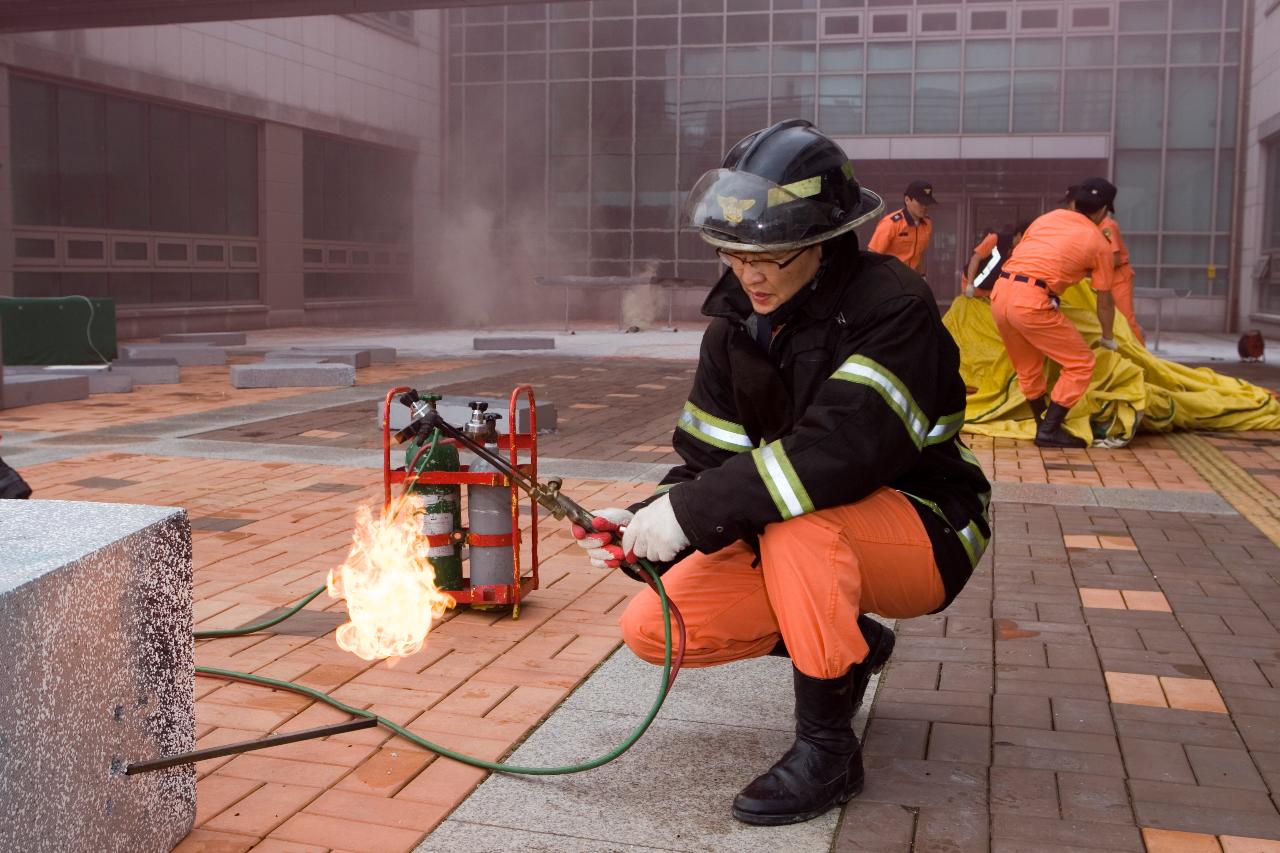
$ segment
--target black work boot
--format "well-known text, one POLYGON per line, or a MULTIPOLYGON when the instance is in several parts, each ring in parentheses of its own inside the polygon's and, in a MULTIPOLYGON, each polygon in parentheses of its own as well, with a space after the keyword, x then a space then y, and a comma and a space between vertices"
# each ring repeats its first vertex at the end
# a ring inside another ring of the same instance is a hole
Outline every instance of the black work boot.
POLYGON ((864 779, 859 742, 851 727, 854 714, 852 670, 834 679, 811 678, 797 670, 793 671, 796 712, 796 742, 769 771, 755 779, 735 797, 731 813, 740 821, 756 825, 782 825, 811 820, 861 792, 864 779))
POLYGON ((871 676, 883 669, 894 649, 896 639, 893 631, 880 623, 864 615, 860 615, 857 620, 858 627, 869 648, 868 654, 864 660, 852 668, 851 675, 853 682, 853 707, 855 714, 861 704, 871 676))
POLYGON ((1063 428, 1062 424, 1069 409, 1056 402, 1051 402, 1047 408, 1043 419, 1038 427, 1034 442, 1037 446, 1044 447, 1069 448, 1084 448, 1088 446, 1084 440, 1073 435, 1063 428))
POLYGON ((1034 419, 1038 427, 1042 422, 1046 409, 1046 404, 1043 397, 1026 400, 1032 411, 1034 419))

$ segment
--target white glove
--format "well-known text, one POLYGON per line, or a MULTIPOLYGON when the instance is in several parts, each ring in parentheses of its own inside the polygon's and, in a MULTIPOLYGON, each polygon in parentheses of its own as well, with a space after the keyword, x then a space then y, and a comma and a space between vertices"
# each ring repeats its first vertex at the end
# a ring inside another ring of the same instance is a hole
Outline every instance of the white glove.
POLYGON ((1112 351, 1118 351, 1118 346, 1117 341, 1113 338, 1101 337, 1099 341, 1101 346, 1112 351))
POLYGON ((623 551, 619 544, 621 533, 619 529, 632 521, 634 514, 627 509, 611 507, 593 512, 596 531, 588 531, 578 525, 573 525, 572 531, 579 547, 585 549, 593 567, 600 568, 618 568, 621 564, 623 551))
POLYGON ((622 554, 659 562, 668 562, 689 545, 689 541, 678 521, 671 505, 669 494, 665 494, 639 511, 626 527, 621 544, 622 554))

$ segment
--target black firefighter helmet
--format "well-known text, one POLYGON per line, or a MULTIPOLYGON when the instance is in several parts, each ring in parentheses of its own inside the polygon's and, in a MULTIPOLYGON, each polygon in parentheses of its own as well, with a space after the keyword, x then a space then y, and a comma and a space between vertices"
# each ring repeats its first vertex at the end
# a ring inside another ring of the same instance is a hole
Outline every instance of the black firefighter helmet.
POLYGON ((683 220, 691 227, 698 228, 703 239, 716 247, 748 252, 787 251, 809 246, 840 236, 882 212, 884 203, 877 194, 859 185, 845 151, 805 119, 790 119, 754 133, 741 140, 726 154, 721 168, 707 172, 698 180, 685 203, 683 220))

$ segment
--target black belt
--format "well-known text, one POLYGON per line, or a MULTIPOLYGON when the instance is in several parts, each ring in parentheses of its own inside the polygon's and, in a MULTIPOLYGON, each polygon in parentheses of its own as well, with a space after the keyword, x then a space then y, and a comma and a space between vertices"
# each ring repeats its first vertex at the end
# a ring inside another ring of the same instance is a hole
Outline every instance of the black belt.
POLYGON ((999 277, 1011 279, 1015 281, 1033 284, 1042 289, 1049 289, 1047 283, 1039 279, 1035 279, 1019 274, 1012 274, 1005 272, 1001 272, 999 277))

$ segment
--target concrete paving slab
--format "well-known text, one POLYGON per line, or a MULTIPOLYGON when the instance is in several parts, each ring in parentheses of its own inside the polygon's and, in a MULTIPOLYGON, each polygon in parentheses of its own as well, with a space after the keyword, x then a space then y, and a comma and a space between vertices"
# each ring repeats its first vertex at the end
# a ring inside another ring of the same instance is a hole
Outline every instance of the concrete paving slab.
POLYGON ((70 376, 84 376, 88 378, 90 394, 126 393, 132 391, 134 381, 127 372, 110 370, 107 366, 78 365, 66 366, 22 366, 9 368, 11 375, 42 375, 47 377, 70 376))
POLYGON ((471 853, 510 853, 515 850, 524 853, 646 853, 650 851, 685 851, 687 847, 670 847, 644 846, 579 838, 551 832, 527 831, 483 824, 450 821, 437 828, 417 850, 444 853, 457 853, 462 850, 471 853))
POLYGON ((290 348, 290 349, 268 351, 264 357, 267 361, 285 360, 348 364, 356 368, 368 367, 371 362, 371 354, 366 350, 319 350, 290 348))
POLYGON ((353 351, 368 352, 371 363, 395 363, 397 359, 397 351, 394 347, 378 345, 318 345, 298 348, 313 351, 326 352, 331 351, 344 352, 353 351))
POLYGON ((226 363, 226 352, 220 348, 201 343, 145 343, 143 344, 124 344, 119 347, 121 357, 127 359, 158 358, 172 358, 181 366, 221 365, 226 363))
POLYGON ((135 385, 179 384, 180 380, 180 371, 178 361, 172 358, 121 358, 112 363, 113 370, 121 371, 130 375, 135 385))
POLYGON ((1175 512, 1190 512, 1231 515, 1237 511, 1215 493, 1202 491, 1110 488, 1060 484, 1006 482, 995 482, 993 486, 993 501, 1070 506, 1103 506, 1117 508, 1175 512))
POLYGON ((267 362, 243 365, 232 365, 231 370, 231 384, 236 388, 321 387, 350 386, 355 384, 355 368, 345 364, 319 363, 299 363, 283 361, 278 363, 267 362))
POLYGON ((173 333, 161 335, 159 339, 160 343, 198 343, 217 346, 238 346, 246 344, 246 334, 242 332, 195 332, 193 333, 173 333))
POLYGON ((13 367, 2 378, 3 390, 0 396, 6 410, 25 406, 79 400, 86 398, 90 392, 89 378, 82 376, 67 376, 21 375, 12 373, 13 367))
MULTIPOLYGON (((444 823, 484 824, 527 832, 545 825, 557 834, 604 844, 656 845, 686 851, 753 853, 762 850, 829 850, 840 811, 836 810, 807 823, 783 827, 751 827, 733 820, 729 809, 734 795, 789 748, 794 738, 790 732, 666 719, 660 714, 658 720, 628 752, 606 766, 585 773, 556 777, 521 777, 493 774, 444 823)), ((554 714, 507 760, 513 765, 546 766, 577 762, 603 754, 624 740, 641 716, 561 709, 554 714)), ((429 837, 418 851, 445 851, 429 837)))
POLYGON ((479 351, 506 350, 533 350, 554 349, 556 342, 554 337, 526 337, 512 336, 510 337, 476 337, 473 341, 473 349, 479 351))

